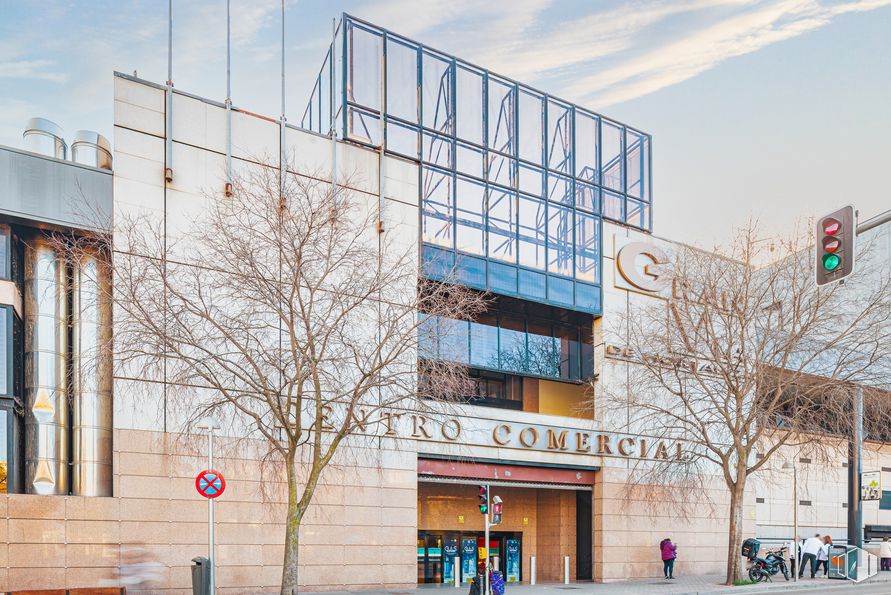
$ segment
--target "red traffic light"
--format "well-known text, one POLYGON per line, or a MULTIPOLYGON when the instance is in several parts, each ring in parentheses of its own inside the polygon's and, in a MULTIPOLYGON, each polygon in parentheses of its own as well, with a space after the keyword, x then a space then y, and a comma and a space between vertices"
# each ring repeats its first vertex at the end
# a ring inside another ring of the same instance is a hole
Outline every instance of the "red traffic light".
POLYGON ((822 241, 823 250, 827 252, 834 253, 838 251, 841 247, 841 243, 840 239, 832 237, 825 237, 822 241))
POLYGON ((834 236, 840 231, 841 227, 841 223, 836 219, 831 217, 823 220, 821 224, 824 234, 830 236, 834 236))
POLYGON ((501 514, 502 512, 502 503, 498 502, 500 503, 494 503, 493 506, 493 513, 496 514, 501 514))

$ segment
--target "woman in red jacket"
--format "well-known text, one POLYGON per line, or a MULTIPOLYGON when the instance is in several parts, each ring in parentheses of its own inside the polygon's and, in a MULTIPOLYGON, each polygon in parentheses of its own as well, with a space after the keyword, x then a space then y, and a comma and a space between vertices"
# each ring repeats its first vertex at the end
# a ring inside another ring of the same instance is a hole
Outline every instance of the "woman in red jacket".
POLYGON ((664 573, 666 579, 673 579, 673 572, 674 562, 677 556, 676 554, 677 546, 671 542, 670 538, 666 538, 660 542, 660 547, 663 564, 664 573))

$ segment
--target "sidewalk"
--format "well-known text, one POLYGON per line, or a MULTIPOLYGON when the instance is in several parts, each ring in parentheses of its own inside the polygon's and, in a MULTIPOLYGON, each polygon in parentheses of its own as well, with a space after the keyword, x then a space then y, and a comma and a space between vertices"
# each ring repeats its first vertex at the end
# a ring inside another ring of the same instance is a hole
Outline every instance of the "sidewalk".
MULTIPOLYGON (((532 586, 524 584, 512 584, 507 586, 506 593, 510 595, 534 595, 546 593, 555 594, 562 591, 568 595, 627 595, 653 593, 669 595, 725 595, 729 593, 736 595, 756 594, 765 592, 804 591, 819 588, 823 589, 851 587, 855 584, 850 581, 819 578, 810 579, 806 576, 796 583, 792 580, 787 582, 779 575, 779 580, 755 585, 735 586, 722 586, 723 575, 686 576, 673 580, 667 580, 659 578, 641 579, 610 583, 571 583, 567 585, 560 583, 551 583, 532 586)), ((326 592, 326 595, 355 595, 359 593, 364 595, 464 595, 469 591, 469 586, 457 588, 451 585, 418 585, 417 588, 390 589, 386 590, 353 592, 342 591, 326 592)), ((891 582, 891 573, 881 573, 861 584, 886 584, 891 582)))

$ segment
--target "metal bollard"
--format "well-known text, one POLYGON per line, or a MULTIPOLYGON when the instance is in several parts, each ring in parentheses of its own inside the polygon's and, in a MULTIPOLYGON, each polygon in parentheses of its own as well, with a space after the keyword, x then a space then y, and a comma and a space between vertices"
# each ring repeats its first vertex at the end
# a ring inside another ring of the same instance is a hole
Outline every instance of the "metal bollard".
POLYGON ((570 584, 570 556, 564 556, 564 584, 570 584))
POLYGON ((460 557, 456 556, 453 561, 453 566, 454 570, 453 574, 454 578, 454 587, 459 588, 461 584, 461 570, 460 557))
POLYGON ((500 571, 500 557, 498 556, 492 556, 493 568, 494 571, 500 571))
POLYGON ((530 556, 530 585, 536 585, 536 556, 530 556))

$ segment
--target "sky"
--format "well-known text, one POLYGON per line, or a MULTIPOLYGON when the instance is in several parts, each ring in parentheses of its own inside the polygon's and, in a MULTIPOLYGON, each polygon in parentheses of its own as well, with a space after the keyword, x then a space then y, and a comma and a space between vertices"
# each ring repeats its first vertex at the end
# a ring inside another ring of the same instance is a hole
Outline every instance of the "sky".
MULTIPOLYGON (((726 242, 735 227, 755 217, 766 234, 782 233, 801 220, 853 203, 862 220, 891 208, 891 0, 515 0, 482 2, 470 0, 285 0, 286 115, 292 123, 300 120, 331 33, 332 21, 344 11, 416 40, 641 129, 653 136, 654 230, 658 235, 706 247, 726 242)), ((21 147, 21 133, 29 117, 44 116, 62 125, 69 140, 77 129, 96 130, 113 141, 113 71, 120 71, 163 84, 167 77, 167 2, 163 0, 0 0, 0 144, 21 147)), ((232 0, 232 103, 253 112, 276 117, 280 112, 281 0, 232 0)), ((225 99, 226 0, 173 0, 173 78, 176 88, 215 100, 225 99)))

